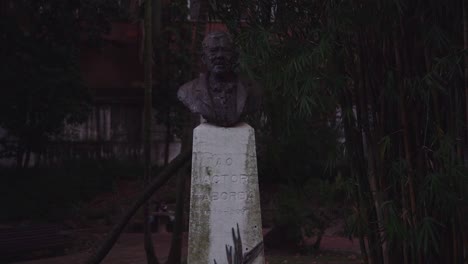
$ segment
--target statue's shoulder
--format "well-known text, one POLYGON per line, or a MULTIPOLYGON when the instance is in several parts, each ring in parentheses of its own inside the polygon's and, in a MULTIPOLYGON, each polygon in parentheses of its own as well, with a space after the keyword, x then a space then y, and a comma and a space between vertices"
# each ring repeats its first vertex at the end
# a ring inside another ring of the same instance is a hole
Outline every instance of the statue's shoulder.
POLYGON ((192 100, 197 88, 198 88, 203 77, 204 76, 200 76, 200 77, 194 79, 184 84, 178 89, 177 96, 179 100, 185 103, 189 100, 192 100))
POLYGON ((261 88, 258 82, 245 76, 239 76, 239 79, 242 84, 246 89, 251 96, 256 96, 254 97, 261 96, 261 88))
POLYGON ((194 91, 194 87, 197 83, 198 82, 198 78, 187 82, 180 87, 178 91, 178 96, 180 100, 181 100, 194 91))

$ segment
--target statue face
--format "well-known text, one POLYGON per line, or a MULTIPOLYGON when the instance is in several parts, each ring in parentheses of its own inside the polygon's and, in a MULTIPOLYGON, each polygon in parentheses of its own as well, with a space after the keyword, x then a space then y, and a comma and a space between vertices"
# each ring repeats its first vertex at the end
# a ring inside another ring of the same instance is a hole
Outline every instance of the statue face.
POLYGON ((204 51, 203 60, 209 71, 215 74, 220 74, 232 72, 233 70, 234 61, 237 60, 233 45, 229 39, 223 35, 215 35, 213 36, 208 36, 204 43, 204 51))

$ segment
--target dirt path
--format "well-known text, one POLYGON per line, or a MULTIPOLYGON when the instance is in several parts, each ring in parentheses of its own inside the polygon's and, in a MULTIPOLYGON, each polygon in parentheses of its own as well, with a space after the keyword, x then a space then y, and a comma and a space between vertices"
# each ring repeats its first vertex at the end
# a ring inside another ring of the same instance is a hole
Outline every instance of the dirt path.
MULTIPOLYGON (((101 264, 142 264, 146 263, 145 253, 143 247, 143 235, 140 233, 124 233, 101 264)), ((307 260, 307 264, 317 263, 344 264, 358 263, 355 258, 359 253, 359 246, 357 241, 352 242, 345 238, 341 237, 337 237, 325 236, 322 241, 322 245, 321 249, 325 251, 333 251, 346 252, 351 256, 355 256, 348 262, 340 262, 332 261, 328 262, 307 260)), ((89 251, 86 251, 59 257, 42 259, 22 262, 17 262, 14 264, 83 264, 88 256, 89 251)), ((155 250, 160 259, 163 264, 166 259, 169 252, 171 237, 171 233, 159 233, 153 235, 155 246, 155 250)), ((285 262, 282 261, 274 263, 286 263, 290 264, 301 263, 306 263, 298 260, 294 262, 289 261, 285 262)), ((183 246, 184 248, 183 252, 186 252, 187 246, 187 241, 185 238, 183 246)), ((99 244, 99 235, 96 236, 96 244, 99 244)), ((278 256, 272 256, 271 259, 278 259, 278 256)), ((267 254, 267 260, 270 258, 267 254)))

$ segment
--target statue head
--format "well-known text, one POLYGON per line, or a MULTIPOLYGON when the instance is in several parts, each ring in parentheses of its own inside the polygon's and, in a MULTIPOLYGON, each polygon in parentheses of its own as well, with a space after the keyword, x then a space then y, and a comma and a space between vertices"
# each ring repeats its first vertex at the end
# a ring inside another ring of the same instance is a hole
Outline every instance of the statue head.
POLYGON ((207 66, 209 72, 213 73, 216 75, 221 75, 233 72, 238 59, 238 55, 236 50, 232 39, 229 34, 225 32, 218 31, 209 33, 204 39, 202 44, 203 46, 203 52, 202 59, 203 63, 207 66))
POLYGON ((201 74, 200 77, 185 84, 178 90, 178 98, 183 104, 189 108, 192 113, 199 114, 209 123, 219 126, 226 127, 233 126, 242 121, 246 115, 255 111, 260 104, 259 97, 260 93, 254 82, 237 75, 235 71, 238 61, 238 54, 232 39, 228 33, 224 32, 212 32, 207 35, 202 42, 203 54, 202 59, 208 69, 208 74, 201 74))

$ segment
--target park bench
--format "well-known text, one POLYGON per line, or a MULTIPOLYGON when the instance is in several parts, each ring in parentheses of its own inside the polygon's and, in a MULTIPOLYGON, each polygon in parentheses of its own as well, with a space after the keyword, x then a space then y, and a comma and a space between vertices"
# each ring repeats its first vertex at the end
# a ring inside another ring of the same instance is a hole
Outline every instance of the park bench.
POLYGON ((20 260, 37 257, 41 257, 55 255, 64 253, 65 248, 71 244, 71 240, 69 236, 60 230, 59 226, 55 225, 32 225, 34 226, 29 226, 9 228, 0 228, 0 263, 7 261, 20 260))

